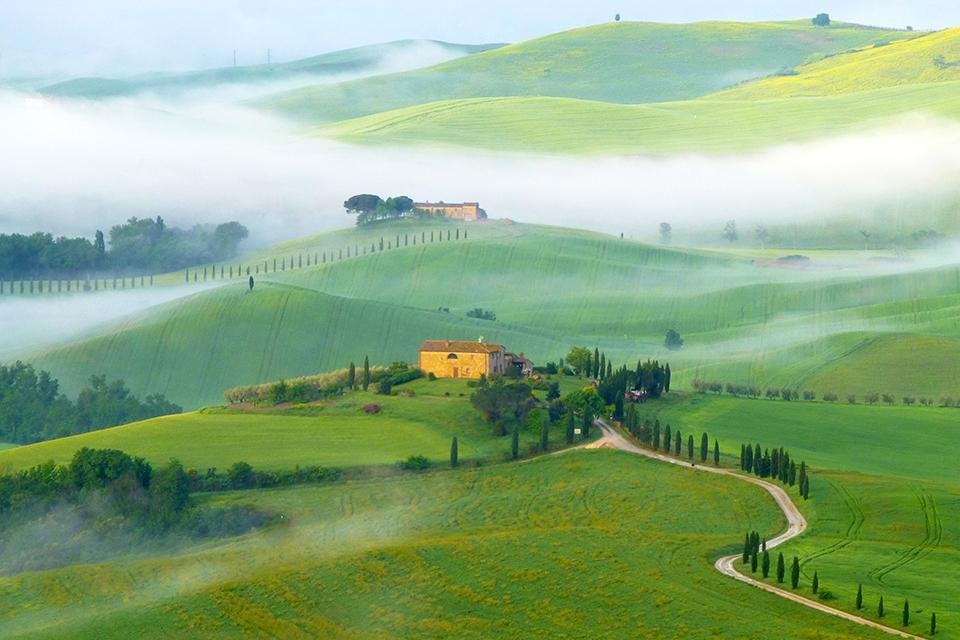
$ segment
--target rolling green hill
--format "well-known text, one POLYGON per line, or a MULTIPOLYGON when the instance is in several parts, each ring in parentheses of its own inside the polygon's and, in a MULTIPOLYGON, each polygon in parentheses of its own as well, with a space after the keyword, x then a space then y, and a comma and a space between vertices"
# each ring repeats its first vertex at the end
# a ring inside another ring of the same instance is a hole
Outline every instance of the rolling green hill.
POLYGON ((897 86, 960 81, 960 28, 953 28, 854 52, 836 55, 798 67, 795 74, 773 77, 744 84, 710 97, 720 100, 751 100, 790 97, 809 97, 852 93, 897 86))
POLYGON ((572 30, 478 54, 426 69, 363 79, 330 86, 308 87, 262 100, 261 107, 308 123, 330 122, 443 100, 511 96, 549 96, 624 103, 653 102, 691 99, 799 64, 812 55, 834 53, 916 35, 838 23, 824 30, 799 22, 765 23, 708 22, 691 24, 610 23, 572 30))
POLYGON ((190 90, 215 88, 222 85, 253 84, 312 78, 335 77, 348 74, 373 73, 389 62, 391 56, 417 55, 417 47, 432 47, 437 55, 444 51, 452 58, 492 49, 502 45, 468 45, 434 41, 402 40, 388 43, 365 46, 324 54, 290 62, 231 67, 176 73, 149 73, 126 78, 113 78, 93 77, 72 79, 43 87, 39 91, 46 95, 61 97, 97 99, 127 97, 142 93, 178 94, 190 90))
POLYGON ((312 129, 313 133, 355 143, 382 145, 444 145, 482 149, 574 154, 629 153, 664 155, 683 153, 734 153, 852 133, 872 133, 886 125, 903 126, 902 118, 913 114, 952 119, 960 118, 960 81, 890 87, 816 98, 706 99, 651 104, 627 105, 554 97, 510 97, 478 98, 428 103, 354 119, 312 129))
MULTIPOLYGON (((759 269, 743 258, 645 245, 595 233, 493 221, 472 227, 469 241, 420 245, 262 277, 251 294, 242 281, 176 301, 66 345, 24 357, 58 377, 68 393, 75 393, 93 372, 124 379, 136 393, 161 392, 188 409, 219 402, 224 388, 338 368, 369 355, 373 363, 415 360, 419 343, 429 337, 477 338, 482 335, 541 362, 560 358, 575 344, 599 345, 613 360, 633 366, 640 356, 670 360, 680 388, 695 378, 855 394, 883 383, 878 393, 960 396, 957 380, 944 372, 943 344, 960 338, 955 319, 960 305, 960 272, 953 266, 888 274, 866 267, 838 270, 759 269), (870 368, 899 359, 912 369, 912 379, 875 375, 870 368), (663 334, 675 327, 687 341, 682 352, 664 350, 663 334), (477 306, 496 312, 497 322, 470 319, 464 314, 477 306)), ((284 245, 285 252, 301 250, 328 242, 324 235, 284 245)), ((369 241, 371 229, 337 232, 338 243, 356 235, 369 241)), ((377 227, 386 236, 416 228, 415 224, 377 227)))
MULTIPOLYGON (((119 449, 159 466, 176 457, 185 467, 203 470, 214 467, 222 470, 239 461, 246 461, 259 470, 282 471, 299 467, 318 466, 338 468, 393 464, 419 454, 439 463, 447 463, 452 437, 458 437, 460 460, 478 459, 499 461, 510 448, 509 438, 493 437, 490 424, 484 422, 467 398, 474 390, 461 380, 439 381, 416 380, 401 387, 410 397, 383 396, 370 392, 355 391, 335 400, 291 408, 249 409, 212 408, 192 413, 173 415, 31 445, 0 452, 0 472, 24 469, 50 460, 67 465, 75 452, 83 447, 119 449), (373 416, 362 411, 366 404, 379 404, 382 410, 373 416)), ((539 439, 539 434, 522 431, 521 450, 539 439)))
POLYGON ((0 578, 0 613, 6 638, 246 637, 407 638, 576 637, 582 629, 602 629, 606 638, 707 638, 725 634, 735 619, 737 637, 767 637, 773 625, 783 637, 831 640, 881 637, 873 632, 807 610, 717 574, 710 561, 718 552, 734 550, 747 529, 773 533, 783 527, 781 517, 765 493, 732 479, 701 476, 616 452, 594 451, 556 456, 528 463, 372 482, 219 495, 206 499, 220 505, 252 503, 284 514, 287 525, 219 544, 200 545, 176 556, 157 555, 0 578))

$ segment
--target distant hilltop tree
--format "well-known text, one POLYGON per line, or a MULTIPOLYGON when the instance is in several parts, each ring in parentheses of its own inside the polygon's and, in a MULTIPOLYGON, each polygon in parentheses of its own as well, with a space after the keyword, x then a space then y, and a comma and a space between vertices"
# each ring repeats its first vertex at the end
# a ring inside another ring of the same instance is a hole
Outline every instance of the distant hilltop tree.
POLYGON ((659 232, 660 240, 661 244, 667 245, 671 244, 672 240, 672 224, 665 222, 661 222, 659 226, 659 232))
POLYGON ((678 332, 673 329, 671 329, 666 332, 664 346, 668 349, 676 351, 682 349, 684 341, 678 332))
POLYGON ((614 18, 616 23, 621 21, 621 15, 618 13, 617 13, 614 18))
POLYGON ((738 234, 736 222, 735 220, 730 220, 726 222, 723 230, 722 237, 729 242, 732 243, 738 240, 738 234))
POLYGON ((831 25, 831 20, 829 14, 825 13, 820 13, 815 16, 812 20, 812 24, 815 26, 825 27, 831 25))

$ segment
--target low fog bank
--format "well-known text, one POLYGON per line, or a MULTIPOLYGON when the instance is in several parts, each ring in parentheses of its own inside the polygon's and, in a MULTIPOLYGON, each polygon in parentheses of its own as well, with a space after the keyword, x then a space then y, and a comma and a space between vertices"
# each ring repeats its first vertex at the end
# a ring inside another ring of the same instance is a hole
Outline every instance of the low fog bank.
POLYGON ((0 298, 0 363, 5 361, 76 338, 104 324, 115 322, 127 316, 144 311, 152 307, 214 287, 217 285, 194 285, 137 290, 106 291, 59 296, 45 294, 32 297, 6 296, 0 298))
POLYGON ((0 232, 46 230, 61 234, 87 235, 131 216, 161 216, 176 226, 235 219, 250 227, 255 244, 353 224, 342 208, 343 199, 354 193, 407 194, 416 199, 479 200, 491 216, 593 229, 648 240, 655 239, 659 222, 666 221, 679 230, 736 218, 744 230, 758 222, 779 224, 870 212, 889 203, 960 195, 956 179, 960 174, 960 124, 911 116, 882 129, 742 155, 710 156, 568 158, 415 149, 389 149, 341 145, 319 138, 306 138, 288 123, 211 100, 170 104, 130 100, 95 104, 48 100, 7 93, 0 97, 0 232))

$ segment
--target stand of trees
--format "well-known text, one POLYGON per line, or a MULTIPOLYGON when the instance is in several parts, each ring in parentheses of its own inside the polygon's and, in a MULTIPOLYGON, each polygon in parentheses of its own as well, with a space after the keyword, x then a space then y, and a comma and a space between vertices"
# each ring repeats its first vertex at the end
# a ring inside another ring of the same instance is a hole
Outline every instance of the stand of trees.
POLYGON ((805 500, 809 498, 809 476, 805 462, 801 461, 799 467, 787 451, 782 448, 767 449, 761 450, 760 444, 752 445, 748 444, 741 444, 740 463, 741 470, 755 475, 761 478, 773 478, 788 486, 797 486, 800 494, 805 500))
POLYGON ((183 410, 159 394, 149 395, 142 401, 131 393, 120 379, 109 383, 105 376, 92 376, 88 387, 82 390, 74 403, 60 392, 58 381, 45 371, 36 371, 31 365, 17 362, 9 366, 0 365, 0 440, 20 444, 26 444, 179 412, 183 410))
POLYGON ((129 272, 157 272, 177 270, 195 264, 217 262, 229 259, 236 255, 239 243, 248 237, 248 230, 240 223, 233 221, 218 225, 196 225, 190 229, 181 229, 167 226, 160 216, 153 219, 132 217, 123 224, 111 227, 108 243, 102 231, 97 231, 92 242, 85 238, 54 237, 49 233, 39 232, 31 235, 13 234, 0 234, 0 279, 11 280, 56 278, 98 271, 129 272))
POLYGON ((417 214, 413 200, 406 196, 389 197, 385 200, 375 194, 359 194, 348 198, 344 203, 344 208, 348 213, 357 215, 357 225, 362 226, 383 220, 396 219, 406 217, 417 214))

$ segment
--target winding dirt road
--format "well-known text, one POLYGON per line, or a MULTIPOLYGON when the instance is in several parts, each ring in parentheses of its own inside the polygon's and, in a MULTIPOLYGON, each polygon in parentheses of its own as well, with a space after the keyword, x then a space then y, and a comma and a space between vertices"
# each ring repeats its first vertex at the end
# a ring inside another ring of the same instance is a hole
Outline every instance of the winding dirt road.
MULTIPOLYGON (((588 444, 584 448, 612 448, 698 471, 727 476, 759 486, 769 493, 788 521, 788 528, 781 534, 766 543, 769 550, 802 534, 807 529, 807 522, 784 489, 777 485, 754 477, 736 473, 731 470, 709 466, 695 466, 663 454, 641 448, 635 445, 602 419, 597 419, 596 424, 604 434, 602 438, 588 444)), ((757 580, 737 571, 734 564, 741 554, 720 557, 715 563, 715 568, 722 573, 735 579, 804 606, 883 632, 903 638, 921 640, 925 638, 825 605, 820 602, 806 598, 794 592, 757 580)))

